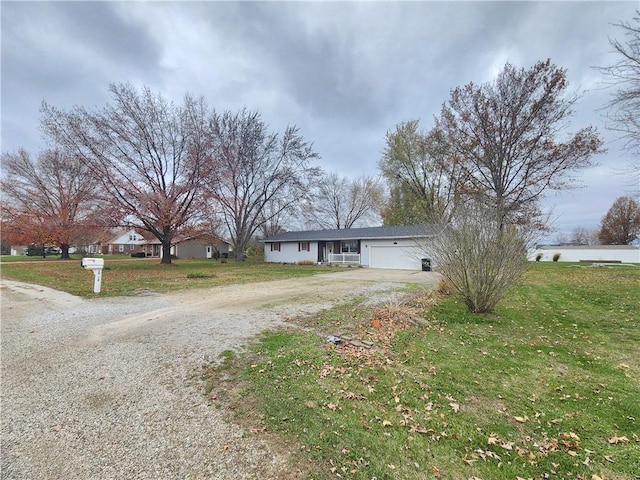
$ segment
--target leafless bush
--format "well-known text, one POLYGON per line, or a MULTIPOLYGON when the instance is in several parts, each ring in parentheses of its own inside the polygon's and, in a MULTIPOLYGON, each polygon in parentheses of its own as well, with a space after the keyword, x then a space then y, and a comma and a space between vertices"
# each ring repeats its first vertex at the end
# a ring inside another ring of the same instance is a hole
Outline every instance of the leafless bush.
POLYGON ((494 213, 481 205, 470 205, 458 210, 453 220, 434 238, 431 247, 438 271, 448 280, 456 291, 461 294, 469 311, 476 313, 491 313, 499 301, 503 298, 507 291, 527 269, 526 248, 526 236, 522 229, 507 225, 501 229, 494 213))

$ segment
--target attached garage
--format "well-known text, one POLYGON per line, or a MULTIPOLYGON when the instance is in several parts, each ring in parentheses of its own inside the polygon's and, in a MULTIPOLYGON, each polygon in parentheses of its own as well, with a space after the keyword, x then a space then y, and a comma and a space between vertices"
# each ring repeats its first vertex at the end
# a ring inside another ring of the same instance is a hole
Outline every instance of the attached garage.
POLYGON ((413 270, 421 270, 421 258, 416 255, 416 247, 393 245, 391 246, 370 246, 370 267, 375 268, 413 270))
POLYGON ((422 259, 431 256, 424 250, 434 230, 432 226, 424 225, 406 225, 404 226, 390 226, 311 231, 283 232, 262 240, 264 244, 264 257, 266 262, 291 263, 325 263, 347 265, 359 265, 365 267, 385 269, 422 270, 422 259))

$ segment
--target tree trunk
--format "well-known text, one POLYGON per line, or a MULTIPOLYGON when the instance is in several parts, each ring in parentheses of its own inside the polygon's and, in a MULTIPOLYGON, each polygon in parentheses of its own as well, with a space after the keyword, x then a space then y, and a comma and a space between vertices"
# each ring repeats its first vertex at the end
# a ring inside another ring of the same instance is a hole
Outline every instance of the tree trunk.
POLYGON ((61 259, 70 259, 69 250, 70 246, 67 244, 62 244, 60 245, 61 251, 61 259))
POLYGON ((165 264, 169 265, 172 263, 171 260, 171 242, 162 242, 162 253, 161 264, 165 264))
POLYGON ((234 243, 233 248, 233 254, 237 262, 238 261, 244 261, 244 253, 247 247, 248 241, 244 235, 238 235, 234 243))

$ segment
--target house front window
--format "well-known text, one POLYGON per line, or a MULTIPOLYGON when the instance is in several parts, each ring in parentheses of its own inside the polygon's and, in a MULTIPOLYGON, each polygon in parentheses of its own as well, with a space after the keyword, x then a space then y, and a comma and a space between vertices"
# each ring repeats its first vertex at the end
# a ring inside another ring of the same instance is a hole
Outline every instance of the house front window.
POLYGON ((310 242, 298 242, 298 251, 310 251, 310 242))
POLYGON ((134 244, 130 244, 130 249, 131 251, 135 250, 135 246, 134 244))
POLYGON ((119 252, 124 252, 124 245, 122 244, 120 244, 118 248, 119 250, 119 252))
POLYGON ((280 242, 274 242, 270 244, 271 251, 280 251, 281 249, 280 242))
POLYGON ((352 240, 350 241, 342 241, 341 244, 341 253, 358 253, 358 241, 356 240, 352 240))

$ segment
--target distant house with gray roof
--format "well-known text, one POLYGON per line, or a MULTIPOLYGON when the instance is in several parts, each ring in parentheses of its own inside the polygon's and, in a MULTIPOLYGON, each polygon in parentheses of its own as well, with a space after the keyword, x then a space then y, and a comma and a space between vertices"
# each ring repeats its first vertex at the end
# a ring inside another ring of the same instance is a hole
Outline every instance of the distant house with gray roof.
POLYGON ((326 230, 314 230, 280 233, 260 241, 264 244, 264 257, 266 262, 283 263, 304 263, 309 262, 334 264, 357 265, 366 267, 411 270, 421 270, 423 266, 423 259, 430 259, 428 248, 428 240, 434 233, 433 227, 428 225, 408 225, 326 230))

